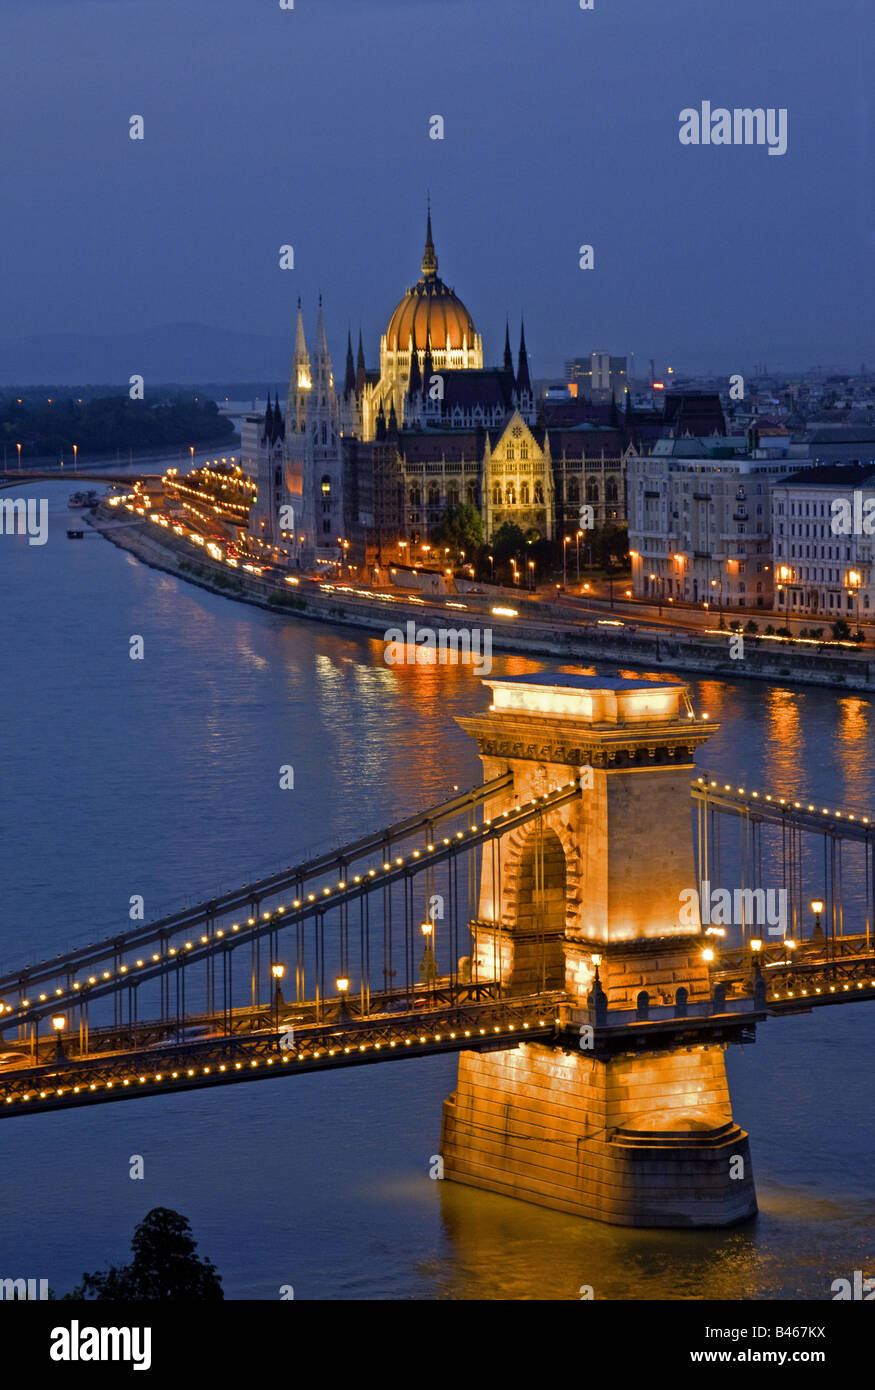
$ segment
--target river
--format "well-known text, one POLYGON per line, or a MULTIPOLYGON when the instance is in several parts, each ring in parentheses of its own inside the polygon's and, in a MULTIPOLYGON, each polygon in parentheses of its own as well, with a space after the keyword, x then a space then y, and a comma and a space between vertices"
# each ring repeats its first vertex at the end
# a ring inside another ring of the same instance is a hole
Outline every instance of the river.
MULTIPOLYGON (((875 1011, 862 1003, 763 1024, 754 1046, 726 1054, 736 1120, 749 1131, 761 1214, 737 1230, 706 1232, 631 1231, 599 1225, 428 1178, 430 1158, 437 1150, 442 1099, 453 1089, 456 1061, 443 1057, 25 1118, 2 1126, 2 1276, 44 1277, 60 1295, 88 1271, 126 1262, 133 1227, 152 1206, 169 1206, 189 1217, 201 1252, 216 1262, 229 1298, 277 1299, 286 1284, 302 1299, 577 1299, 581 1285, 592 1285, 597 1299, 828 1298, 831 1281, 871 1265, 875 1209, 871 1172, 875 1133, 870 1077, 875 1011), (144 1157, 144 1180, 128 1177, 134 1154, 144 1157)), ((142 893, 149 917, 373 828, 481 779, 475 747, 452 717, 484 706, 486 693, 470 668, 387 667, 377 640, 235 604, 148 568, 93 534, 78 542, 66 539, 68 488, 53 484, 29 490, 51 501, 48 544, 0 535, 0 711, 4 745, 0 789, 0 969, 124 929, 130 895, 142 893), (279 791, 278 768, 294 764, 295 792, 279 791), (145 660, 129 660, 129 639, 143 637, 145 660)), ((875 803, 873 701, 832 691, 711 680, 694 682, 694 698, 720 727, 698 760, 718 775, 867 812, 875 803)), ((551 669, 550 663, 501 656, 495 675, 551 669)))

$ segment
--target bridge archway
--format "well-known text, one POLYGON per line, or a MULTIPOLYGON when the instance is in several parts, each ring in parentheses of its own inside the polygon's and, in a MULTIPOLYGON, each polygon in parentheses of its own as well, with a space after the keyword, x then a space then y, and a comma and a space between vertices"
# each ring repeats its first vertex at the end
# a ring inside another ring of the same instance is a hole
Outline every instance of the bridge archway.
POLYGON ((538 826, 521 835, 506 863, 507 892, 504 907, 504 921, 513 936, 513 953, 508 984, 510 989, 524 992, 564 987, 565 968, 563 947, 568 911, 566 853, 559 835, 550 826, 538 826))

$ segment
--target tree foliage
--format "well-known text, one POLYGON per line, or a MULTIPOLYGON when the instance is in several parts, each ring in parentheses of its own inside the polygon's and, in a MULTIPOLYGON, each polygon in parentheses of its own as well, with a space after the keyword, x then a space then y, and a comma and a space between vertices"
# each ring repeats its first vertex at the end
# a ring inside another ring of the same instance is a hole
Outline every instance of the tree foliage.
POLYGON ((224 1299, 220 1276, 211 1261, 197 1255, 189 1221, 171 1209, 158 1207, 151 1210, 135 1230, 132 1242, 133 1259, 130 1264, 83 1276, 83 1283, 68 1296, 75 1299, 152 1301, 157 1300, 192 1301, 213 1301, 224 1299))

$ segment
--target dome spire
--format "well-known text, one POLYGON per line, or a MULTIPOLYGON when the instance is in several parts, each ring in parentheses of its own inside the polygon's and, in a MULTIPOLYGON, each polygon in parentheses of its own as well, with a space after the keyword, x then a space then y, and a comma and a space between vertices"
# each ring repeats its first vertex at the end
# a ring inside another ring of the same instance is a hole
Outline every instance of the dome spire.
POLYGON ((421 266, 423 277, 427 279, 435 278, 437 272, 438 262, 433 241, 430 211, 430 196, 427 207, 427 229, 425 246, 421 266))

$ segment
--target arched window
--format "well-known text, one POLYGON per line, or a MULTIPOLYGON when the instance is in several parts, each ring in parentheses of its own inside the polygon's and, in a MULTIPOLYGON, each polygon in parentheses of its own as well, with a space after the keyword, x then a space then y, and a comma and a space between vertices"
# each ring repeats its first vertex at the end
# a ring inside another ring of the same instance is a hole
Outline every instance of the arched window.
POLYGON ((506 459, 509 461, 513 461, 515 456, 514 451, 514 447, 512 443, 508 443, 506 447, 506 459))
POLYGON ((325 474, 321 480, 321 490, 323 497, 329 496, 331 492, 331 480, 330 475, 325 474))
POLYGON ((428 494, 428 505, 437 505, 440 501, 440 491, 437 483, 433 483, 429 485, 428 494))
POLYGON ((500 485, 496 485, 493 489, 492 501, 494 506, 500 506, 502 501, 501 489, 500 485))
POLYGON ((544 505, 544 497, 543 482, 535 482, 534 487, 534 503, 537 505, 544 505))
POLYGON ((594 479, 588 479, 586 486, 586 500, 590 503, 597 503, 599 500, 599 490, 597 481, 594 479))
POLYGON ((327 424, 324 422, 322 422, 321 431, 321 441, 323 446, 327 444, 327 424))
POLYGON ((506 490, 506 501, 508 506, 512 506, 516 505, 516 489, 514 483, 508 483, 506 490))
POLYGON ((571 478, 567 483, 567 501, 570 503, 579 503, 580 498, 579 481, 575 478, 571 478))
POLYGON ((472 505, 476 506, 478 501, 478 491, 476 483, 469 483, 467 487, 467 501, 472 505))
POLYGON ((459 505, 459 491, 457 487, 452 486, 448 488, 447 495, 447 507, 454 508, 459 505))
POLYGON ((419 486, 415 484, 410 487, 409 494, 409 502, 411 506, 419 506, 421 503, 421 495, 419 486))
POLYGON ((618 501, 618 484, 616 478, 611 478, 607 479, 606 488, 606 501, 609 503, 614 503, 618 501))
POLYGON ((520 459, 527 460, 529 456, 528 451, 528 445, 527 441, 522 441, 520 444, 520 459))
POLYGON ((530 499, 530 491, 528 482, 522 482, 520 490, 520 503, 525 506, 529 505, 530 499))

